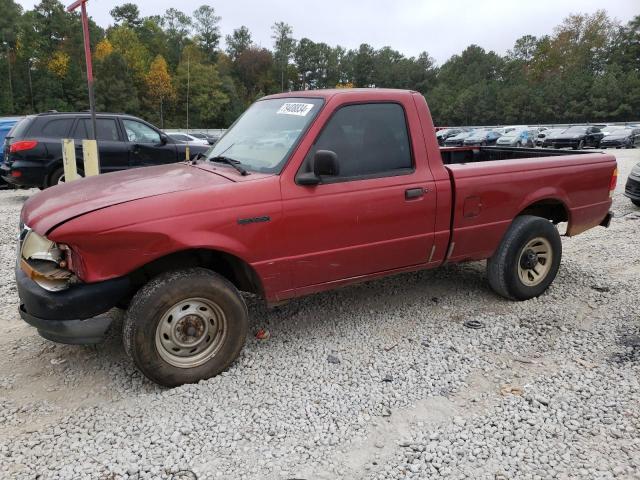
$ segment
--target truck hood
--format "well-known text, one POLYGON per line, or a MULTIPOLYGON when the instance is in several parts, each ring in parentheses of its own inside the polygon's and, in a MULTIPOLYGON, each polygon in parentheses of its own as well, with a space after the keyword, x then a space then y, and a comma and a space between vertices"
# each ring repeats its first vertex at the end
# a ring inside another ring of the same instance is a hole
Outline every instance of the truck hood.
POLYGON ((140 168, 105 174, 55 186, 32 196, 24 205, 20 220, 41 235, 46 235, 55 227, 69 220, 90 212, 139 199, 208 186, 231 182, 231 180, 209 169, 205 169, 183 163, 140 168))

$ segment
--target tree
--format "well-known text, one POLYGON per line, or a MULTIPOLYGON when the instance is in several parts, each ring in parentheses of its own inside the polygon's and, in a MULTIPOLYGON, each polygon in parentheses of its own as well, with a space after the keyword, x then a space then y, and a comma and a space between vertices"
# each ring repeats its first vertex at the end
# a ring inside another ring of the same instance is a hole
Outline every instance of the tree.
POLYGON ((147 95, 158 105, 159 109, 160 122, 161 128, 164 128, 164 102, 175 99, 176 94, 168 68, 167 62, 162 56, 158 55, 151 64, 146 79, 147 95))
POLYGON ((294 51, 296 44, 296 40, 292 37, 293 31, 291 26, 283 22, 276 22, 272 27, 272 38, 274 41, 274 55, 276 67, 280 77, 281 91, 285 91, 285 83, 286 73, 288 69, 290 59, 294 51))
POLYGON ((194 25, 197 36, 197 42, 210 59, 215 60, 215 55, 220 39, 220 33, 219 24, 221 17, 215 15, 215 9, 207 5, 203 5, 194 11, 193 16, 195 20, 194 25))
POLYGON ((182 12, 174 8, 169 8, 162 18, 162 22, 167 38, 168 49, 167 52, 170 65, 175 66, 179 61, 182 51, 187 44, 192 26, 192 22, 189 16, 182 12))
POLYGON ((252 43, 251 34, 246 26, 242 26, 239 28, 234 30, 232 35, 227 35, 225 40, 227 45, 226 51, 230 58, 234 61, 246 50, 251 47, 252 43))
POLYGON ((222 81, 215 65, 205 63, 197 50, 187 47, 182 57, 177 70, 175 81, 177 93, 177 108, 175 114, 176 118, 180 119, 181 124, 186 126, 195 124, 207 128, 215 126, 218 119, 229 99, 222 89, 222 81))
POLYGON ((250 47, 242 52, 238 58, 236 64, 236 69, 238 77, 245 89, 247 102, 249 103, 266 94, 272 89, 273 83, 271 74, 273 70, 273 56, 267 49, 255 47, 250 47))
POLYGON ((137 5, 133 3, 126 3, 124 4, 113 8, 110 13, 114 20, 116 25, 123 25, 132 28, 138 28, 142 23, 139 10, 137 5))
POLYGON ((96 63, 96 106, 99 111, 103 111, 120 112, 132 114, 137 114, 139 110, 138 92, 133 77, 125 59, 120 53, 113 52, 100 61, 96 63))
POLYGON ((128 26, 119 26, 110 30, 108 37, 109 41, 112 45, 114 50, 123 56, 136 79, 141 80, 143 79, 148 67, 150 59, 150 55, 146 47, 140 40, 136 32, 128 26))

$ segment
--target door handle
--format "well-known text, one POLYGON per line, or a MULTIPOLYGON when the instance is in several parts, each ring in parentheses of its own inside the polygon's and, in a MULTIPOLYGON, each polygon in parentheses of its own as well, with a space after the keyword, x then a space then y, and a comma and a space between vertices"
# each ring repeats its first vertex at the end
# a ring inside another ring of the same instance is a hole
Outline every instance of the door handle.
POLYGON ((423 197, 427 190, 423 188, 419 187, 421 188, 413 188, 405 190, 405 200, 408 200, 415 199, 423 197))

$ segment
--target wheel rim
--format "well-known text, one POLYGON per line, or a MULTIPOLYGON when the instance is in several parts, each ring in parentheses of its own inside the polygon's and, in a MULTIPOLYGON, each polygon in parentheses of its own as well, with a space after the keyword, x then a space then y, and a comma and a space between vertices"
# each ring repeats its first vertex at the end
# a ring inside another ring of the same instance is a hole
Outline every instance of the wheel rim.
POLYGON ((224 343, 228 333, 226 315, 218 304, 210 300, 202 298, 189 298, 176 303, 165 312, 156 328, 155 342, 157 351, 166 362, 178 368, 193 368, 205 363, 217 354, 224 343))
POLYGON ((518 259, 518 275, 521 282, 525 285, 531 287, 539 285, 547 276, 551 268, 553 260, 553 253, 551 245, 547 239, 540 237, 536 237, 528 242, 521 250, 518 259))

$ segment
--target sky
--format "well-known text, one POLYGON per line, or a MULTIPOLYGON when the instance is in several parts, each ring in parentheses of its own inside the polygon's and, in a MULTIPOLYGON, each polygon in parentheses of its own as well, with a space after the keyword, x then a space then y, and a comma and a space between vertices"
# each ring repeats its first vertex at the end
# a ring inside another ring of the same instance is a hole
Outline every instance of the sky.
MULTIPOLYGON (((265 1, 229 0, 216 1, 206 0, 137 0, 137 4, 143 16, 159 14, 172 7, 190 13, 204 3, 213 6, 222 19, 220 25, 223 37, 242 25, 246 25, 252 34, 254 42, 263 47, 272 48, 271 25, 277 21, 284 21, 293 27, 295 39, 307 37, 316 42, 324 42, 332 46, 339 44, 347 48, 356 48, 362 43, 367 43, 376 48, 390 46, 408 56, 414 56, 425 50, 441 64, 473 43, 502 54, 512 47, 516 39, 526 34, 539 36, 550 33, 570 13, 592 13, 604 7, 610 16, 624 23, 640 13, 640 0, 503 0, 375 0, 359 1, 337 0, 306 1, 296 0, 269 0, 265 1)), ((108 11, 127 0, 89 0, 87 6, 90 16, 104 28, 113 22, 108 11)), ((17 0, 24 8, 29 9, 37 2, 26 0, 17 0)), ((73 0, 64 0, 69 5, 73 0)))

